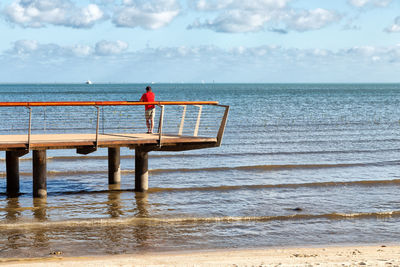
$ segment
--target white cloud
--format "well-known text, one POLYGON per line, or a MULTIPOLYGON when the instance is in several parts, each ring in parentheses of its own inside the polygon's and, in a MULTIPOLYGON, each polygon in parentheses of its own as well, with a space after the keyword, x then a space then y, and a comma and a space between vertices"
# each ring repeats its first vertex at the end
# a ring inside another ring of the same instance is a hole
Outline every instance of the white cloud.
POLYGON ((394 23, 392 25, 385 29, 386 32, 393 33, 400 32, 400 17, 396 17, 394 23))
POLYGON ((302 31, 315 30, 320 29, 331 23, 339 20, 340 16, 336 12, 330 11, 324 9, 318 8, 318 9, 306 11, 302 11, 294 14, 289 18, 287 23, 291 29, 298 31, 302 31))
POLYGON ((43 59, 45 60, 58 59, 63 59, 80 58, 94 56, 100 56, 119 55, 124 53, 128 47, 128 43, 121 41, 109 41, 103 40, 97 43, 93 46, 78 44, 70 46, 64 46, 50 43, 46 44, 41 44, 34 40, 19 40, 14 43, 12 49, 6 52, 11 56, 15 57, 43 59))
POLYGON ((353 6, 356 7, 361 8, 369 6, 378 7, 385 7, 389 5, 393 0, 348 0, 348 3, 353 6))
POLYGON ((103 11, 95 4, 90 4, 84 7, 77 7, 69 0, 18 0, 5 7, 3 11, 6 18, 9 22, 17 24, 23 27, 39 28, 48 25, 58 25, 77 28, 88 28, 93 26, 97 22, 103 19, 104 17, 103 11))
POLYGON ((259 10, 260 8, 265 10, 270 9, 276 9, 285 8, 291 0, 252 0, 254 1, 248 0, 198 0, 195 5, 196 9, 202 11, 212 11, 224 9, 238 9, 255 10, 259 10))
POLYGON ((271 19, 268 15, 264 14, 260 14, 237 10, 233 10, 221 15, 214 20, 206 20, 204 23, 199 20, 195 20, 192 24, 188 26, 188 29, 203 28, 207 29, 211 29, 217 32, 227 32, 231 33, 250 32, 259 31, 263 29, 265 23, 271 19))
POLYGON ((71 47, 67 47, 72 53, 74 55, 78 57, 85 57, 91 55, 93 52, 93 48, 87 45, 75 45, 71 47))
POLYGON ((165 26, 169 24, 180 12, 180 6, 176 0, 155 0, 151 1, 129 0, 124 0, 122 6, 118 7, 113 17, 113 22, 116 26, 123 27, 140 27, 151 30, 157 29, 165 26))
POLYGON ((14 43, 13 51, 17 54, 19 55, 28 54, 38 49, 38 42, 34 40, 19 40, 14 43))
POLYGON ((205 77, 210 80, 233 82, 297 82, 301 81, 326 82, 338 81, 351 82, 384 81, 382 77, 386 77, 388 81, 392 81, 398 77, 396 71, 400 65, 400 45, 383 47, 371 46, 359 46, 335 51, 327 49, 300 49, 266 45, 251 47, 239 46, 225 49, 215 46, 184 46, 149 48, 128 52, 122 48, 127 46, 122 43, 102 41, 93 46, 79 44, 72 46, 64 46, 53 44, 41 44, 35 41, 21 40, 14 43, 13 48, 0 55, 0 70, 3 74, 3 79, 16 76, 17 81, 82 81, 86 79, 89 71, 92 75, 91 79, 105 82, 109 81, 140 82, 145 80, 172 81, 179 81, 184 77, 185 81, 199 81, 205 77), (109 54, 100 55, 99 50, 101 46, 109 54), (390 75, 385 74, 389 71, 390 75))
POLYGON ((370 0, 348 0, 349 4, 356 7, 361 7, 366 5, 370 0))
POLYGON ((71 24, 70 25, 74 27, 80 28, 81 26, 82 28, 91 27, 96 22, 102 19, 104 15, 102 11, 97 5, 91 4, 86 7, 82 8, 72 16, 70 20, 71 24))
POLYGON ((128 43, 124 42, 119 40, 114 42, 102 40, 103 41, 98 42, 95 47, 96 54, 101 55, 115 55, 120 54, 125 51, 128 47, 128 43))
POLYGON ((29 57, 46 59, 59 58, 64 58, 66 59, 83 57, 92 58, 109 58, 108 55, 113 55, 117 58, 140 58, 145 61, 149 61, 153 62, 164 59, 175 60, 200 60, 206 63, 210 63, 210 59, 214 59, 222 64, 228 62, 245 60, 251 62, 280 59, 285 58, 292 60, 310 60, 324 58, 328 59, 339 58, 345 60, 350 59, 361 61, 371 61, 394 62, 400 61, 400 45, 383 47, 371 46, 357 46, 336 51, 325 49, 305 49, 287 48, 279 46, 269 46, 267 45, 252 47, 239 46, 225 49, 214 46, 186 46, 170 47, 148 48, 127 53, 128 43, 121 41, 109 41, 103 40, 98 42, 92 46, 82 44, 78 44, 70 46, 64 46, 50 43, 46 44, 41 44, 34 40, 19 40, 15 42, 10 50, 4 52, 3 56, 21 57, 25 58, 29 57))
POLYGON ((198 11, 211 11, 218 14, 215 18, 202 21, 198 19, 188 26, 188 30, 197 28, 210 29, 219 32, 237 33, 244 32, 254 32, 264 30, 268 24, 270 30, 281 33, 286 33, 290 30, 301 31, 315 30, 323 28, 333 22, 340 20, 341 17, 335 12, 320 8, 312 10, 302 10, 294 9, 289 6, 289 0, 258 0, 254 1, 226 0, 219 1, 211 0, 198 0, 195 5, 198 11), (285 27, 275 27, 276 25, 285 27))

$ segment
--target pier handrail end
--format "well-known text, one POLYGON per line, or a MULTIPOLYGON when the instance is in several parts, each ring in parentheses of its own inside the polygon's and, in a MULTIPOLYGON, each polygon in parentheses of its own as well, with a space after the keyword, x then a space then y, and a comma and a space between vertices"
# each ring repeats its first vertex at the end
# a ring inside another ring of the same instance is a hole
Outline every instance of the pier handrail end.
POLYGON ((216 147, 219 147, 221 145, 226 125, 229 112, 229 110, 230 106, 226 105, 217 105, 217 106, 225 108, 225 111, 223 117, 221 121, 220 127, 217 136, 217 140, 216 147))

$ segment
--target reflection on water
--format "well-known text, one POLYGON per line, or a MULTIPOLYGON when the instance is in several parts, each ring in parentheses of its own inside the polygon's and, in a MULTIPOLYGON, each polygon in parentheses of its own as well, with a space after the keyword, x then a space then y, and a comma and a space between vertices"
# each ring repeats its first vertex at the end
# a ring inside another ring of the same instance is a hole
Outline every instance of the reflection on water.
MULTIPOLYGON (((107 206, 107 212, 111 218, 117 218, 124 214, 122 210, 120 184, 109 185, 109 192, 107 195, 108 199, 107 206)), ((102 238, 103 242, 111 244, 115 247, 115 246, 121 242, 119 241, 124 239, 124 235, 118 227, 106 227, 102 234, 102 238)))
MULTIPOLYGON (((20 205, 18 197, 14 197, 16 198, 7 198, 6 212, 6 216, 5 217, 7 221, 16 221, 21 215, 20 209, 20 205)), ((21 231, 17 230, 9 234, 7 237, 6 245, 11 249, 13 250, 18 249, 19 246, 21 242, 20 241, 24 236, 21 231)))
MULTIPOLYGON (((47 198, 33 198, 33 217, 38 221, 43 222, 47 220, 47 198)), ((45 250, 49 248, 49 239, 48 234, 46 230, 44 231, 41 229, 35 229, 32 234, 33 234, 33 239, 34 243, 33 246, 37 248, 41 248, 41 250, 45 249, 45 250)))
POLYGON ((33 216, 36 220, 41 221, 46 221, 47 219, 47 198, 33 198, 33 216))
MULTIPOLYGON (((114 225, 112 220, 122 217, 125 209, 134 210, 135 217, 144 218, 149 216, 148 193, 127 193, 121 190, 119 185, 112 185, 106 193, 100 194, 108 200, 103 202, 105 212, 111 220, 106 227, 92 226, 73 226, 74 221, 56 221, 57 225, 51 226, 55 221, 51 219, 50 213, 58 208, 48 204, 48 199, 33 198, 31 207, 22 207, 20 201, 24 202, 30 197, 20 198, 5 198, 6 207, 3 209, 7 222, 0 231, 0 257, 47 257, 54 251, 61 251, 63 255, 77 255, 96 254, 96 250, 102 254, 116 254, 132 252, 134 248, 147 250, 155 245, 149 241, 152 232, 146 221, 121 226, 117 220, 114 225), (134 201, 126 202, 120 198, 123 193, 131 195, 128 199, 134 201), (15 223, 20 226, 12 227, 15 223)), ((96 202, 86 203, 90 206, 96 206, 96 202)), ((79 200, 75 199, 76 205, 82 205, 79 200)))
POLYGON ((18 197, 13 197, 15 198, 7 198, 6 212, 6 216, 5 217, 7 221, 14 221, 16 220, 21 216, 20 205, 18 197))
MULTIPOLYGON (((148 249, 151 245, 148 240, 149 239, 150 231, 149 227, 145 221, 139 221, 139 223, 137 223, 133 229, 133 235, 135 238, 139 248, 144 249, 148 249)), ((136 215, 135 216, 139 218, 145 218, 149 217, 148 205, 148 193, 144 192, 145 193, 138 192, 135 194, 136 206, 135 210, 136 215)))
POLYGON ((111 218, 116 218, 122 215, 123 215, 123 211, 122 211, 120 195, 121 195, 120 186, 120 184, 111 184, 113 185, 109 185, 109 189, 107 206, 108 214, 109 214, 111 218))
POLYGON ((135 197, 136 203, 135 214, 136 212, 136 217, 143 218, 145 218, 149 217, 149 213, 148 208, 149 205, 148 200, 148 193, 144 192, 136 192, 135 197))

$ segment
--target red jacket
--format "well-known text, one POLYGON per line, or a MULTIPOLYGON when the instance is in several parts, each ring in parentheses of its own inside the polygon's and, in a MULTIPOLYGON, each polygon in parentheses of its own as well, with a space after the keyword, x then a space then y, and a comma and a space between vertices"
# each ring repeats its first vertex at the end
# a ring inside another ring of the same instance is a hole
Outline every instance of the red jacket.
MULTIPOLYGON (((151 91, 144 93, 141 98, 140 101, 145 102, 154 102, 155 100, 155 94, 151 91)), ((145 105, 145 110, 151 109, 155 108, 155 105, 145 105)))

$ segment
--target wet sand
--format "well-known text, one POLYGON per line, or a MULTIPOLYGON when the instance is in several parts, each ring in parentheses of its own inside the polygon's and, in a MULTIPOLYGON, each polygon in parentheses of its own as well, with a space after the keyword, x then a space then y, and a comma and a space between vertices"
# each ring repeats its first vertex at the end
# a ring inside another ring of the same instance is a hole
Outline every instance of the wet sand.
POLYGON ((400 265, 400 245, 380 245, 378 246, 354 246, 338 247, 284 248, 262 249, 218 250, 192 251, 146 253, 125 255, 90 257, 63 257, 59 255, 47 258, 33 259, 0 259, 0 266, 85 266, 87 267, 94 266, 177 266, 286 266, 393 266, 400 265))

